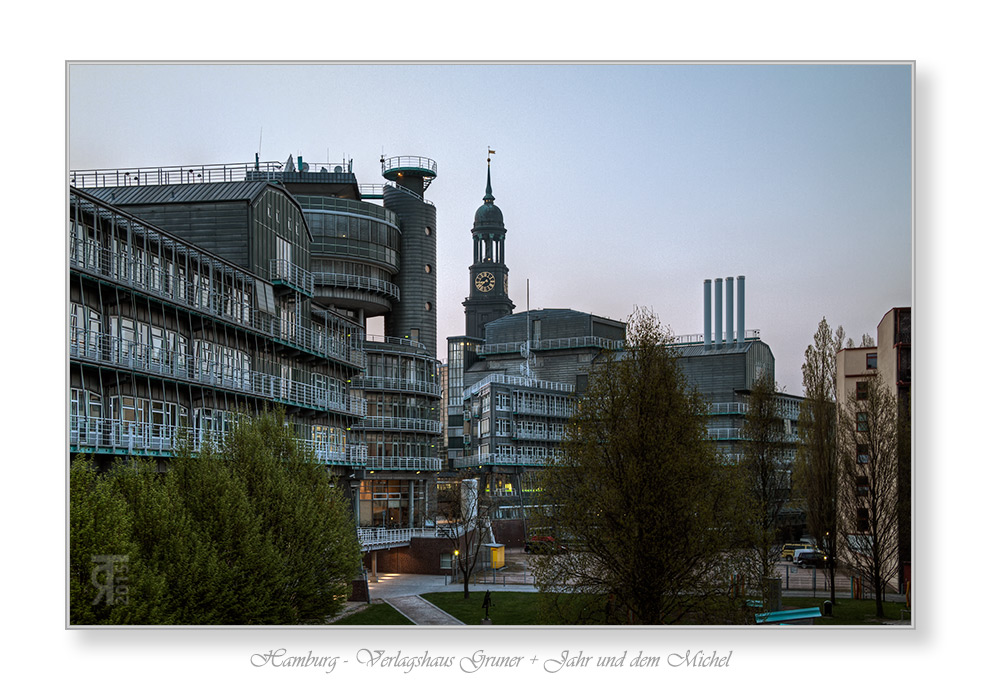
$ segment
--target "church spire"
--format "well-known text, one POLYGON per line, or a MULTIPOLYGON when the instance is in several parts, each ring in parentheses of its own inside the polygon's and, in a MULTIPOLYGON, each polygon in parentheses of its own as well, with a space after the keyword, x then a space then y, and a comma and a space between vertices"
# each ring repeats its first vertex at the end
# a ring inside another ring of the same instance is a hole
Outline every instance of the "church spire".
POLYGON ((491 160, 490 155, 496 153, 495 151, 488 148, 487 169, 487 183, 484 198, 484 202, 488 203, 493 201, 494 199, 492 192, 490 169, 490 164, 491 160))

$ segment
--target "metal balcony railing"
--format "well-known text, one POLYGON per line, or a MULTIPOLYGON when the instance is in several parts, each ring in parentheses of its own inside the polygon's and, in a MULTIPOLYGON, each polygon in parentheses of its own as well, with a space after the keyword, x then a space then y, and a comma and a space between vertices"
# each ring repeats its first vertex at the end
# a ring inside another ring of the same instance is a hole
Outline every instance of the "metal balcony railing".
POLYGON ((359 423, 357 428, 367 430, 400 431, 411 431, 442 434, 442 423, 437 420, 413 418, 378 416, 365 416, 359 423))
POLYGON ((546 466, 550 461, 549 457, 518 455, 507 455, 492 454, 488 455, 473 455, 461 457, 454 460, 454 468, 470 468, 478 466, 495 465, 522 466, 546 466))
POLYGON ((727 415, 731 414, 740 415, 745 415, 749 408, 748 404, 740 402, 723 402, 721 403, 713 403, 709 405, 708 415, 727 415))
POLYGON ((368 456, 366 467, 370 470, 401 470, 424 471, 440 471, 442 466, 442 460, 437 457, 386 457, 368 456))
POLYGON ((392 336, 368 335, 364 337, 367 342, 394 345, 400 345, 423 350, 427 350, 426 346, 420 342, 407 338, 392 336))
POLYGON ((515 386, 561 392, 567 394, 573 393, 575 388, 573 384, 544 381, 525 377, 500 374, 493 374, 485 377, 465 390, 463 394, 464 398, 479 394, 481 389, 493 383, 505 384, 515 386))
POLYGON ((546 404, 538 402, 522 401, 519 400, 514 402, 512 413, 516 415, 531 415, 564 418, 571 418, 576 410, 571 406, 550 406, 546 404))
POLYGON ((395 529, 373 528, 357 528, 357 535, 363 551, 408 545, 413 538, 434 538, 444 536, 438 528, 405 528, 395 529))
MULTIPOLYGON (((192 452, 197 452, 208 442, 220 447, 227 440, 228 432, 160 424, 150 422, 103 418, 91 418, 72 416, 69 422, 69 444, 74 451, 122 451, 127 453, 172 455, 177 452, 183 439, 192 452)), ((367 446, 360 444, 326 445, 323 441, 297 438, 298 443, 311 450, 318 462, 324 464, 340 464, 364 467, 367 461, 367 446)))
MULTIPOLYGON (((570 349, 590 347, 611 350, 618 350, 624 348, 624 341, 594 336, 583 336, 579 337, 573 337, 535 340, 531 341, 531 352, 547 350, 570 349)), ((516 341, 512 342, 479 345, 476 350, 478 355, 510 353, 523 353, 527 351, 528 341, 516 341)))
POLYGON ((743 430, 739 428, 707 428, 707 438, 710 440, 742 440, 747 439, 747 437, 743 430))
POLYGON ((282 282, 303 293, 308 297, 313 296, 314 282, 313 274, 288 260, 282 259, 271 259, 270 264, 270 279, 273 283, 282 282))
POLYGON ((69 356, 94 361, 129 370, 134 370, 226 389, 316 410, 341 412, 358 417, 366 415, 366 399, 331 392, 323 387, 233 366, 228 363, 205 359, 190 352, 181 352, 122 339, 103 332, 73 330, 69 338, 69 356))
POLYGON ((385 390, 425 394, 439 397, 441 393, 439 383, 401 379, 389 377, 367 376, 362 376, 351 379, 352 387, 370 390, 385 390))
MULTIPOLYGON (((76 170, 69 173, 70 185, 81 188, 159 185, 196 184, 218 182, 236 182, 256 180, 281 181, 284 173, 298 174, 300 170, 286 170, 286 165, 278 160, 265 162, 166 166, 84 170, 76 170)), ((351 173, 351 162, 335 164, 328 163, 322 164, 304 163, 303 173, 317 173, 322 171, 351 173)))
POLYGON ((368 276, 343 274, 339 273, 312 273, 314 284, 318 286, 331 286, 380 293, 397 301, 400 299, 400 291, 399 287, 387 281, 368 276))
POLYGON ((518 440, 532 440, 543 441, 560 442, 565 439, 565 432, 558 430, 533 430, 515 429, 513 432, 513 439, 518 440))
POLYGON ((270 337, 296 348, 319 356, 333 358, 363 369, 366 365, 366 356, 359 346, 361 337, 353 335, 354 342, 348 341, 322 327, 283 323, 280 319, 228 295, 223 295, 191 283, 185 277, 161 268, 149 269, 124 255, 113 254, 97 243, 71 236, 69 261, 72 267, 143 290, 155 297, 179 303, 199 313, 241 326, 270 337))

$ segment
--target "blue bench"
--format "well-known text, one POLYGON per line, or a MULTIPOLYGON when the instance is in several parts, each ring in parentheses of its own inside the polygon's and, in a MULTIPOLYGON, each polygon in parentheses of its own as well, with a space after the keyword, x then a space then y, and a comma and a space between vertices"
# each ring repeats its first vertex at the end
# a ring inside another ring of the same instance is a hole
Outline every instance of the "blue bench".
POLYGON ((749 599, 744 602, 747 607, 758 608, 763 608, 763 600, 758 600, 749 599))
POLYGON ((755 615, 756 624, 779 623, 788 623, 822 617, 821 609, 817 607, 788 610, 760 613, 755 615))

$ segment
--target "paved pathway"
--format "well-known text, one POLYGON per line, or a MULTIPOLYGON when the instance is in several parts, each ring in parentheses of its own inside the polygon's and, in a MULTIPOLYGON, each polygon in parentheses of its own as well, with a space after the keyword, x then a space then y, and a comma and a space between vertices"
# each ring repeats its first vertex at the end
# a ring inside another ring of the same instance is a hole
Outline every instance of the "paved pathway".
POLYGON ((412 595, 382 599, 405 616, 416 625, 461 625, 465 624, 419 596, 412 595))

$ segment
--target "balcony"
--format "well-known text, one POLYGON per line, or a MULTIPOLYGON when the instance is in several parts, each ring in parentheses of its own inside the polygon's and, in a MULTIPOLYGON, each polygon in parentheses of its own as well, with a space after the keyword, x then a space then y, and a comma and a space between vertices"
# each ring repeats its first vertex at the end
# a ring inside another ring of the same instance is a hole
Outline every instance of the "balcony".
POLYGON ((367 390, 394 391, 409 393, 425 394, 438 397, 442 394, 438 383, 402 379, 390 377, 368 376, 361 376, 351 379, 352 387, 367 390))
MULTIPOLYGON (((127 453, 160 456, 175 456, 184 440, 191 452, 198 452, 208 441, 220 447, 227 438, 227 433, 202 429, 156 424, 148 422, 103 418, 85 418, 71 416, 69 426, 69 443, 72 452, 127 453)), ((359 444, 349 444, 340 446, 326 445, 321 440, 297 439, 298 443, 312 452, 318 463, 328 465, 365 466, 367 458, 367 446, 359 444)))
POLYGON ((212 318, 251 330, 295 348, 318 356, 331 358, 363 369, 366 365, 366 356, 360 348, 319 326, 297 324, 284 324, 276 317, 258 310, 245 301, 241 295, 225 294, 190 283, 185 272, 177 274, 161 267, 153 267, 136 262, 126 255, 113 254, 97 242, 71 236, 69 260, 71 267, 143 291, 152 298, 175 303, 212 318))
MULTIPOLYGON (((531 342, 531 352, 539 351, 584 348, 595 348, 607 350, 621 350, 624 346, 624 341, 594 336, 573 337, 535 340, 531 342)), ((503 354, 520 353, 524 356, 527 352, 528 341, 516 341, 504 343, 485 344, 477 347, 477 355, 503 354)))
POLYGON ((365 416, 359 423, 356 428, 366 430, 397 431, 406 431, 421 432, 433 434, 442 434, 442 423, 436 420, 380 416, 365 416))
POLYGON ((271 259, 269 273, 272 284, 283 284, 309 297, 313 297, 314 281, 313 274, 288 260, 282 259, 271 259))
POLYGON ((573 394, 575 387, 571 384, 538 380, 526 377, 501 374, 493 374, 487 376, 464 391, 464 398, 479 394, 481 389, 494 383, 538 389, 566 394, 573 394))
POLYGON ((399 287, 387 281, 373 277, 338 273, 313 273, 313 281, 315 286, 323 286, 344 288, 380 294, 396 301, 400 301, 400 291, 399 287))
POLYGON ((397 470, 408 471, 424 471, 431 472, 440 471, 442 467, 442 460, 437 457, 376 457, 368 456, 366 467, 369 470, 386 470, 393 471, 397 470))
POLYGON ((565 434, 563 430, 531 430, 515 429, 513 433, 513 440, 520 440, 543 441, 554 442, 562 442, 565 438, 565 434))
POLYGON ((270 399, 279 402, 320 411, 333 411, 357 417, 365 416, 367 405, 365 399, 327 391, 326 388, 201 358, 192 353, 175 351, 123 339, 105 333, 76 330, 69 335, 69 356, 105 365, 175 379, 270 399))
POLYGON ((487 455, 473 455, 461 457, 454 460, 454 468, 458 469, 492 465, 515 466, 529 466, 542 467, 550 464, 552 460, 548 457, 541 457, 521 455, 508 455, 491 454, 487 455))

